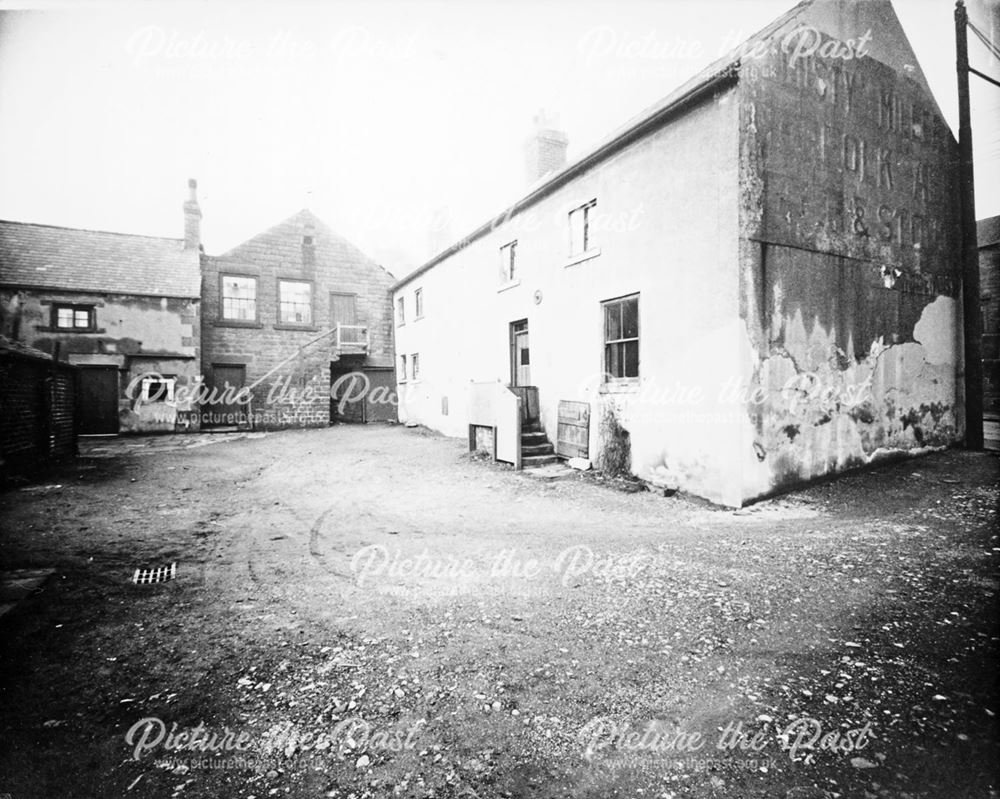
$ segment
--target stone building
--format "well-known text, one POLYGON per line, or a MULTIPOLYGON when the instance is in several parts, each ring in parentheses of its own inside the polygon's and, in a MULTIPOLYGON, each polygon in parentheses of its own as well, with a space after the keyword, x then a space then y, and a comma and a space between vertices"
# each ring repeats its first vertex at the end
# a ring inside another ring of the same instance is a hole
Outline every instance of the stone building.
POLYGON ((202 359, 209 399, 202 407, 202 424, 207 427, 249 426, 264 429, 326 425, 335 421, 396 421, 396 409, 392 402, 371 402, 372 396, 386 400, 394 388, 390 290, 395 278, 305 209, 222 255, 202 257, 202 359))
POLYGON ((0 221, 0 335, 80 367, 79 433, 171 432, 204 428, 275 428, 325 425, 335 421, 396 421, 390 294, 393 277, 305 210, 220 256, 205 256, 201 242, 201 214, 195 180, 190 180, 184 207, 184 236, 181 240, 0 221))
POLYGON ((151 237, 14 222, 0 221, 0 335, 79 367, 79 433, 110 434, 122 432, 171 432, 198 428, 197 409, 191 399, 200 371, 200 276, 198 240, 151 237))
MULTIPOLYGON (((462 438, 490 430, 497 457, 519 463, 549 440, 558 453, 600 460, 612 439, 629 448, 632 473, 732 506, 886 457, 950 445, 964 436, 956 146, 889 1, 806 0, 576 160, 535 181, 524 197, 396 284, 394 293, 401 418, 462 438)), ((565 140, 549 134, 529 152, 544 169, 565 140)))

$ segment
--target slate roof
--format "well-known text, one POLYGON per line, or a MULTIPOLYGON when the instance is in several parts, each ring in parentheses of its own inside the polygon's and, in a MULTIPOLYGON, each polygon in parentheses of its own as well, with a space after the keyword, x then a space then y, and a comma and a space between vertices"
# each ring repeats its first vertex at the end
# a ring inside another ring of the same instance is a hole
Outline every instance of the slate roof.
POLYGON ((200 296, 200 259, 197 251, 184 249, 182 239, 152 237, 0 220, 0 285, 31 288, 169 297, 196 298, 200 296))

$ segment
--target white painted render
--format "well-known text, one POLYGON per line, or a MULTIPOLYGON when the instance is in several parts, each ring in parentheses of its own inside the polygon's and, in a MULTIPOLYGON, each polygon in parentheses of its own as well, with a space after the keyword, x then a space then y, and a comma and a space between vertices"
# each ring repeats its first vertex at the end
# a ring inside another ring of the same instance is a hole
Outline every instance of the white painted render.
POLYGON ((728 90, 706 99, 655 131, 589 169, 544 198, 399 287, 394 295, 394 308, 403 297, 406 323, 395 327, 397 361, 406 354, 409 372, 399 386, 401 421, 418 423, 450 436, 465 437, 468 433, 465 398, 470 381, 511 381, 509 323, 527 318, 529 326, 532 384, 538 387, 543 427, 555 442, 559 400, 587 401, 591 406, 590 457, 599 459, 599 427, 604 407, 611 405, 631 436, 633 473, 643 475, 663 464, 678 478, 682 489, 725 504, 740 505, 739 452, 743 407, 738 394, 740 325, 738 307, 738 112, 735 91, 728 90), (603 301, 639 293, 640 379, 637 385, 625 387, 603 385, 603 301), (593 256, 569 265, 569 211, 596 198, 593 256), (503 285, 500 273, 500 248, 517 239, 516 281, 503 285), (423 318, 414 318, 415 290, 423 292, 423 318), (413 353, 419 354, 419 379, 409 379, 413 353))

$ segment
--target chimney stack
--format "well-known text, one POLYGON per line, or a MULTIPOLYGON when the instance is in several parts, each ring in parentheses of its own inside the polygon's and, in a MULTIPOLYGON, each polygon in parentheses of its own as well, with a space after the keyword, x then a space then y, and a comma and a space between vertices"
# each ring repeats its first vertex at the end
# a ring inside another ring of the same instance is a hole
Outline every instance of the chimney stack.
POLYGON ((529 185, 554 172, 565 166, 567 162, 566 155, 568 140, 566 133, 558 129, 558 119, 553 115, 547 114, 543 109, 534 118, 534 134, 525 142, 525 155, 526 177, 529 185))
POLYGON ((302 262, 305 267, 311 267, 315 266, 316 260, 315 253, 316 255, 316 230, 315 225, 311 219, 307 219, 303 224, 302 229, 302 262))
POLYGON ((189 179, 188 183, 189 195, 183 206, 184 214, 184 249, 201 250, 200 228, 202 213, 197 198, 197 180, 189 179))

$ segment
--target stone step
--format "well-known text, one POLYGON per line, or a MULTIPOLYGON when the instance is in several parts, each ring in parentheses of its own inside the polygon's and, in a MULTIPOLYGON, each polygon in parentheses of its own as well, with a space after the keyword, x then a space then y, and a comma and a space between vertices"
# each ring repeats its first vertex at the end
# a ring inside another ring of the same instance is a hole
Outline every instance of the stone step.
POLYGON ((534 478, 548 481, 568 479, 574 478, 576 471, 560 463, 542 465, 536 468, 528 468, 522 473, 534 478))
POLYGON ((531 468, 536 468, 542 466, 559 462, 559 458, 553 454, 551 455, 540 455, 526 456, 522 458, 522 468, 526 469, 531 468))
POLYGON ((550 455, 554 454, 554 447, 550 442, 546 441, 541 443, 529 445, 522 443, 521 451, 523 456, 531 456, 550 455))

